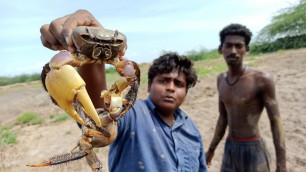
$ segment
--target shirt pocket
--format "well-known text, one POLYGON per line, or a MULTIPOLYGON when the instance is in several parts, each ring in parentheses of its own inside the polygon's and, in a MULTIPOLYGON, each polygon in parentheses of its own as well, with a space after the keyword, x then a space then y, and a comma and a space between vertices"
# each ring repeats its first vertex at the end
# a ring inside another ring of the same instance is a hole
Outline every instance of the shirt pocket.
POLYGON ((191 169, 192 172, 196 172, 194 171, 198 172, 200 165, 200 145, 196 146, 188 146, 188 152, 190 161, 191 169))

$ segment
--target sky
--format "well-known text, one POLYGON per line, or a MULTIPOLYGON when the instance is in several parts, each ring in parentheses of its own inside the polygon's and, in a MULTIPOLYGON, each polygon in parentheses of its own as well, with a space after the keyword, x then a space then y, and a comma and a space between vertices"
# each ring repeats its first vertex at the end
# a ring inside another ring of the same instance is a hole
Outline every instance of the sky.
POLYGON ((219 46, 219 33, 222 28, 231 23, 239 23, 245 25, 252 31, 255 37, 262 28, 270 23, 272 18, 280 10, 295 4, 298 0, 153 0, 86 0, 81 1, 73 0, 26 0, 9 0, 0 2, 0 77, 11 77, 23 74, 29 74, 40 73, 43 65, 46 63, 58 52, 47 49, 41 44, 40 37, 40 27, 44 24, 48 24, 55 19, 74 12, 79 9, 85 9, 92 13, 106 29, 117 30, 125 34, 127 38, 128 48, 124 57, 139 63, 146 63, 151 62, 165 51, 174 51, 180 54, 185 54, 193 50, 198 51, 202 49, 210 50, 215 49, 219 46))

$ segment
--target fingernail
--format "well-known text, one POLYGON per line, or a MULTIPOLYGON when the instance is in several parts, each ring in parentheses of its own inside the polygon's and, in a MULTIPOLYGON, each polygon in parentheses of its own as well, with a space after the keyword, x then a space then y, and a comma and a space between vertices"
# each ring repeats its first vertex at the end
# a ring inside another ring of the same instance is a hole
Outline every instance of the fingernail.
POLYGON ((69 37, 67 36, 65 36, 65 40, 67 45, 69 45, 69 37))

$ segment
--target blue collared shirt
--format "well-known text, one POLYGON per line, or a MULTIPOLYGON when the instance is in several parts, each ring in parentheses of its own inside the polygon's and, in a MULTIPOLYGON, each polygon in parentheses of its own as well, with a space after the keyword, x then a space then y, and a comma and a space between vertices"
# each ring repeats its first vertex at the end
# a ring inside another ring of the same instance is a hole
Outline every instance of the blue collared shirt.
POLYGON ((195 124, 182 110, 178 109, 175 112, 176 119, 172 127, 166 124, 161 118, 150 98, 149 97, 145 100, 137 100, 134 106, 118 122, 118 135, 115 141, 110 145, 109 158, 109 168, 110 172, 192 172, 206 172, 207 170, 204 150, 200 133, 195 124))

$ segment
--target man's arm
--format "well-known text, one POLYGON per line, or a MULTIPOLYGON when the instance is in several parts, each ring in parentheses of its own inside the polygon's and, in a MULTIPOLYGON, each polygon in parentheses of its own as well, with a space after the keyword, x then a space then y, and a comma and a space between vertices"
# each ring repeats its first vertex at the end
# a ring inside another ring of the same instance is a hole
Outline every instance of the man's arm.
MULTIPOLYGON (((67 50, 74 54, 75 51, 75 47, 73 43, 71 35, 74 28, 78 26, 89 26, 102 27, 102 25, 96 20, 92 14, 85 10, 77 10, 76 12, 54 20, 49 24, 45 24, 40 28, 41 36, 41 41, 44 46, 52 50, 67 50)), ((100 97, 101 91, 106 89, 106 85, 105 68, 104 64, 88 64, 81 67, 79 67, 78 71, 81 76, 84 80, 86 84, 86 88, 91 99, 93 103, 96 108, 103 107, 104 105, 103 101, 100 97)))
POLYGON ((100 97, 101 95, 101 91, 107 89, 106 81, 105 66, 104 64, 88 64, 79 68, 78 71, 81 77, 82 77, 86 84, 86 89, 95 107, 96 108, 100 108, 104 107, 104 102, 102 98, 100 97))
MULTIPOLYGON (((225 133, 228 123, 226 110, 223 102, 219 99, 219 116, 216 127, 213 139, 208 150, 205 155, 206 157, 206 161, 208 166, 212 165, 211 164, 211 161, 214 155, 214 152, 225 133)), ((221 74, 218 78, 217 85, 218 88, 221 78, 221 74)))
POLYGON ((275 89, 275 85, 273 80, 271 76, 267 73, 262 77, 263 79, 264 84, 261 84, 265 87, 262 90, 265 107, 270 121, 272 134, 276 152, 276 161, 277 167, 276 171, 280 171, 285 172, 286 170, 286 157, 285 140, 284 133, 281 121, 280 113, 279 112, 278 103, 276 99, 275 89))

